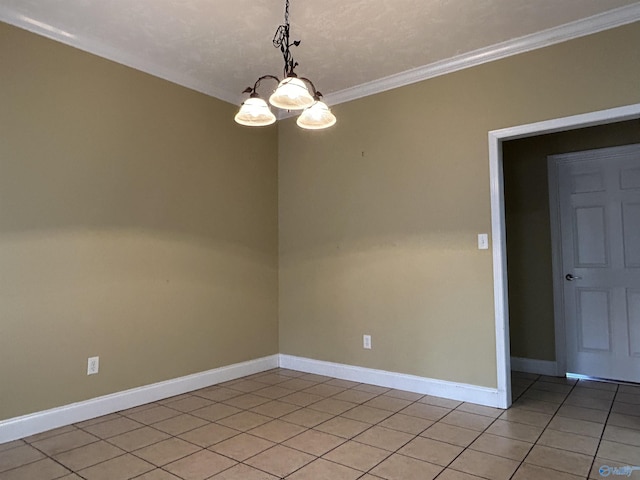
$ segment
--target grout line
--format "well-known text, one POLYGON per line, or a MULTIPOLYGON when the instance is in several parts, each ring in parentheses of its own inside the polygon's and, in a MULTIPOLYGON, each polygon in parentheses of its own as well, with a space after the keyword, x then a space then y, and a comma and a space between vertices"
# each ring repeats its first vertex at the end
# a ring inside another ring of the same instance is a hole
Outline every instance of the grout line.
POLYGON ((615 393, 608 413, 603 426, 603 429, 598 442, 598 445, 594 454, 588 476, 591 472, 595 464, 596 459, 602 442, 605 430, 606 430, 607 424, 611 415, 614 403, 619 391, 619 383, 616 387, 615 393))
MULTIPOLYGON (((383 422, 387 419, 399 412, 391 411, 389 416, 386 417, 374 424, 372 424, 366 429, 348 438, 340 437, 336 435, 332 435, 344 440, 342 442, 326 452, 319 456, 311 454, 316 457, 316 458, 307 464, 303 465, 303 466, 287 475, 291 475, 297 471, 305 467, 314 461, 321 458, 332 463, 339 465, 341 464, 332 461, 328 459, 324 458, 327 454, 335 450, 341 446, 349 442, 353 442, 360 443, 363 445, 366 445, 361 443, 354 439, 354 438, 362 434, 383 422)), ((349 402, 347 403, 354 403, 354 406, 340 413, 336 414, 331 413, 318 410, 314 410, 318 412, 334 415, 332 417, 319 424, 307 429, 299 434, 300 435, 310 430, 314 430, 315 428, 336 418, 343 418, 349 420, 358 421, 362 423, 369 423, 367 422, 362 422, 358 420, 350 419, 346 417, 342 417, 343 414, 348 412, 360 406, 367 406, 364 404, 370 401, 383 395, 392 390, 388 389, 387 390, 376 395, 364 401, 359 403, 349 402)), ((365 475, 398 451, 398 450, 402 448, 408 443, 414 440, 419 435, 413 435, 413 437, 404 444, 397 449, 388 453, 380 462, 371 467, 360 476, 357 478, 360 478, 365 475)), ((303 408, 309 408, 312 410, 311 406, 324 400, 330 399, 346 391, 351 390, 362 391, 355 388, 356 387, 363 384, 357 384, 352 387, 348 387, 340 392, 330 396, 324 397, 320 400, 316 401, 303 408)), ((422 396, 405 407, 403 409, 414 404, 423 397, 422 396)), ((341 465, 348 468, 359 471, 351 466, 341 465)), ((305 452, 301 450, 297 450, 305 454, 309 454, 309 452, 305 452)), ((378 448, 368 445, 369 447, 378 448)), ((296 447, 288 447, 294 449, 296 447)), ((325 383, 332 380, 327 380, 325 383)), ((322 432, 317 430, 322 433, 326 433, 327 432, 322 432)), ((401 433, 407 433, 406 431, 401 433)), ((374 407, 368 407, 371 408, 376 408, 374 407)), ((280 445, 284 442, 281 442, 280 445)), ((284 440, 286 441, 290 439, 284 440)), ((385 411, 389 412, 388 410, 385 411)))
MULTIPOLYGON (((572 387, 566 395, 565 398, 542 431, 537 440, 535 441, 534 446, 539 445, 545 447, 547 446, 538 443, 540 439, 545 432, 549 427, 550 424, 556 416, 562 418, 567 418, 572 421, 581 420, 568 417, 564 417, 558 414, 560 410, 565 404, 568 399, 580 382, 578 381, 572 385, 572 387)), ((548 448, 553 448, 557 450, 561 450, 566 452, 575 453, 587 456, 593 457, 589 468, 585 477, 584 476, 585 480, 588 480, 591 470, 595 461, 596 456, 597 452, 593 455, 588 455, 573 451, 564 449, 558 447, 546 447, 548 448)), ((551 467, 542 467, 552 470, 564 473, 568 473, 551 467)), ((523 463, 529 455, 533 449, 533 446, 532 448, 522 462, 523 463)), ((571 432, 562 432, 565 433, 573 433, 571 432)), ((606 419, 604 425, 606 427, 606 419)), ((572 406, 568 404, 567 406, 572 406)))
MULTIPOLYGON (((568 398, 571 393, 577 384, 577 382, 571 385, 570 391, 566 393, 564 398, 554 413, 544 427, 536 439, 532 444, 527 453, 519 463, 519 465, 509 479, 512 479, 520 468, 525 464, 525 461, 531 453, 550 424, 553 420, 564 403, 568 398)), ((535 384, 540 381, 543 376, 539 375, 529 386, 521 395, 520 398, 528 391, 532 389, 535 384)), ((550 469, 553 470, 558 471, 560 470, 550 469)))
MULTIPOLYGON (((288 378, 275 382, 271 378, 269 383, 260 382, 260 377, 270 375, 278 375, 278 369, 273 369, 268 371, 235 380, 233 384, 220 384, 207 387, 210 388, 214 387, 228 389, 238 392, 238 395, 219 401, 215 401, 205 397, 200 397, 197 393, 199 390, 182 394, 175 397, 183 397, 174 401, 186 400, 192 397, 204 399, 212 403, 201 408, 207 408, 207 406, 220 405, 233 406, 223 402, 245 395, 251 395, 258 396, 266 400, 263 403, 249 407, 236 407, 239 411, 213 421, 205 418, 199 417, 192 413, 200 409, 184 412, 170 406, 172 402, 165 398, 165 403, 152 402, 146 404, 146 408, 141 409, 140 412, 159 406, 165 407, 176 412, 175 416, 160 420, 150 424, 138 422, 141 426, 106 438, 101 438, 86 429, 110 421, 115 421, 125 418, 129 420, 138 421, 125 415, 121 412, 116 412, 107 416, 117 415, 107 420, 95 419, 99 421, 81 427, 76 424, 70 426, 74 427, 68 432, 62 432, 52 436, 34 440, 33 443, 44 440, 54 439, 59 436, 69 433, 82 432, 96 437, 96 440, 80 446, 55 454, 70 452, 99 442, 103 442, 121 449, 125 453, 83 468, 90 468, 126 455, 130 455, 140 459, 150 464, 154 467, 150 472, 158 470, 168 472, 165 467, 170 464, 206 450, 206 451, 215 453, 236 462, 233 465, 215 474, 215 476, 238 465, 245 465, 258 470, 265 471, 244 462, 261 454, 276 446, 281 446, 293 449, 314 457, 310 462, 287 474, 290 475, 304 468, 310 464, 321 458, 336 465, 340 465, 362 472, 362 471, 348 465, 343 465, 337 462, 325 458, 325 456, 349 442, 353 442, 375 448, 380 448, 366 444, 354 439, 375 427, 386 428, 392 431, 402 433, 408 435, 408 439, 392 451, 381 449, 385 451, 386 455, 378 462, 357 478, 361 478, 368 474, 381 464, 389 459, 392 455, 404 455, 399 453, 401 449, 418 438, 429 438, 421 435, 435 425, 441 423, 445 425, 457 428, 461 428, 477 434, 474 440, 464 447, 444 441, 435 439, 431 439, 445 444, 452 445, 462 449, 460 453, 455 457, 445 466, 437 465, 422 459, 415 459, 443 468, 436 478, 440 477, 463 453, 469 450, 480 453, 484 455, 493 455, 519 463, 510 478, 512 478, 524 463, 536 445, 541 445, 539 442, 543 434, 548 430, 556 430, 549 427, 550 423, 557 417, 566 419, 569 421, 581 420, 568 417, 564 417, 558 413, 562 407, 569 404, 566 403, 570 396, 576 392, 576 388, 580 387, 589 388, 580 385, 580 380, 570 385, 571 387, 565 395, 563 400, 554 412, 536 439, 531 445, 527 453, 522 460, 518 462, 512 458, 485 452, 478 451, 472 448, 473 443, 490 428, 497 420, 501 420, 502 413, 496 417, 461 409, 465 404, 471 402, 459 402, 455 407, 444 407, 421 401, 428 396, 424 395, 420 396, 414 400, 394 396, 388 394, 394 389, 386 389, 376 392, 370 392, 373 396, 361 402, 348 402, 354 405, 343 412, 337 413, 328 412, 314 409, 313 406, 326 400, 340 400, 335 397, 345 392, 352 391, 362 392, 366 393, 367 389, 362 389, 356 388, 367 384, 357 383, 350 386, 346 386, 330 385, 340 390, 339 392, 326 396, 321 394, 320 399, 303 406, 290 403, 282 399, 290 395, 297 393, 305 393, 306 390, 326 384, 335 380, 335 378, 320 376, 314 376, 311 380, 307 380, 302 377, 312 374, 304 374, 297 376, 280 375, 288 378), (304 429, 301 432, 293 436, 282 441, 276 441, 265 439, 275 444, 274 445, 252 456, 240 461, 223 454, 209 450, 216 445, 244 434, 251 436, 256 436, 249 432, 255 429, 268 424, 277 420, 299 427, 304 429), (294 447, 287 447, 284 443, 311 430, 321 432, 317 427, 339 418, 361 422, 369 425, 363 431, 347 438, 338 436, 341 441, 338 445, 320 455, 310 454, 294 447), (387 420, 398 414, 407 415, 404 411, 408 408, 417 405, 441 408, 448 411, 444 415, 440 417, 435 421, 427 418, 415 417, 430 423, 430 425, 416 433, 400 430, 382 425, 387 420), (276 417, 268 415, 262 415, 268 418, 266 422, 262 424, 245 431, 241 431, 234 428, 228 427, 217 422, 238 414, 245 413, 261 414, 252 410, 273 402, 280 402, 295 407, 292 411, 276 417), (157 466, 134 453, 162 442, 171 439, 177 439, 194 446, 197 450, 175 459, 163 466, 157 466), (147 427, 168 436, 167 438, 142 447, 133 451, 126 450, 109 441, 120 436, 138 431, 147 427), (203 447, 180 437, 197 429, 213 425, 228 428, 236 433, 230 437, 221 440, 207 447, 203 447), (202 420, 207 422, 206 424, 175 434, 164 432, 155 427, 155 425, 170 419, 178 417, 182 415, 188 415, 202 420), (454 411, 486 418, 492 421, 481 431, 470 429, 456 425, 450 425, 441 421, 454 411), (281 418, 304 409, 308 409, 323 414, 331 415, 329 418, 318 424, 311 427, 304 426, 281 418), (374 423, 364 422, 342 416, 361 406, 376 409, 384 412, 388 415, 374 423), (401 403, 403 401, 410 402, 398 410, 390 410, 373 406, 367 404, 382 397, 397 400, 401 403), (257 391, 273 387, 291 390, 291 393, 275 398, 258 394, 257 391), (296 379, 305 380, 315 384, 301 389, 292 390, 285 387, 279 387, 280 384, 296 379), (265 386, 249 391, 235 390, 232 385, 248 380, 265 386)), ((595 453, 592 457, 591 465, 587 474, 587 478, 595 464, 598 450, 603 439, 604 430, 613 411, 613 407, 620 392, 620 384, 616 384, 613 397, 610 405, 603 425, 603 429, 599 437, 598 446, 595 453)), ((80 474, 74 471, 43 451, 33 445, 24 439, 20 439, 24 442, 2 452, 2 453, 10 451, 21 446, 28 446, 45 455, 45 458, 26 463, 8 470, 9 471, 49 458, 66 469, 83 478, 80 474)), ((514 405, 520 399, 530 390, 534 390, 537 383, 546 381, 544 377, 539 375, 529 383, 529 384, 514 401, 514 405)), ((574 453, 581 453, 554 447, 548 447, 558 450, 574 453)), ((534 410, 522 409, 526 412, 548 414, 534 410)), ((543 467, 552 470, 562 472, 551 467, 543 467)), ((522 424, 528 426, 537 427, 529 424, 522 424)), ((599 409, 590 409, 597 411, 604 411, 599 409)), ((144 475, 149 472, 146 472, 138 476, 144 475)), ((560 383, 560 385, 566 385, 566 383, 560 383)), ((553 391, 550 393, 562 393, 553 391)), ((410 459, 415 457, 407 456, 410 459)), ((590 408, 577 406, 581 408, 590 408)), ((512 440, 508 437, 502 437, 512 440)), ((513 423, 521 424, 520 422, 513 423)))

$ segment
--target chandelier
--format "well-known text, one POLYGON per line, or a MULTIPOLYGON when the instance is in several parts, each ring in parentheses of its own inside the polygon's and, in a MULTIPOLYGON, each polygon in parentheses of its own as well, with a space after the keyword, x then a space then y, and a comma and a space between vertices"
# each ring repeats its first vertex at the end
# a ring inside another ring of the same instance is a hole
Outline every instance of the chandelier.
POLYGON ((280 49, 284 60, 284 77, 282 81, 275 75, 265 75, 258 78, 253 87, 248 87, 242 92, 250 94, 249 98, 243 102, 234 119, 238 124, 249 126, 265 126, 275 123, 276 117, 265 100, 260 97, 257 90, 263 80, 275 80, 277 87, 269 98, 269 103, 278 108, 290 111, 303 110, 296 123, 302 128, 314 130, 328 128, 336 123, 336 118, 331 112, 329 108, 322 100, 322 95, 308 78, 298 77, 294 71, 298 64, 294 60, 290 50, 292 46, 299 46, 301 42, 297 40, 290 43, 289 6, 289 0, 286 0, 285 13, 285 23, 277 28, 272 42, 275 47, 280 49))

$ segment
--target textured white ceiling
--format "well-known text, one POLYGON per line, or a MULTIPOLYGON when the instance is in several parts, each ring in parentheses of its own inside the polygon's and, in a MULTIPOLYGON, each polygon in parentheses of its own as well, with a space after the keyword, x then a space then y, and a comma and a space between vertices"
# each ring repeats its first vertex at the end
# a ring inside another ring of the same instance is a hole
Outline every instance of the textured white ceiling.
MULTIPOLYGON (((623 7, 640 16, 640 1, 631 0, 291 0, 290 14, 292 40, 302 39, 300 47, 293 49, 299 75, 309 77, 324 94, 336 93, 386 77, 597 15, 623 7)), ((254 83, 258 76, 269 73, 281 76, 283 65, 281 54, 271 44, 276 27, 283 22, 284 0, 0 0, 0 19, 232 102, 239 101, 243 88, 254 83)))

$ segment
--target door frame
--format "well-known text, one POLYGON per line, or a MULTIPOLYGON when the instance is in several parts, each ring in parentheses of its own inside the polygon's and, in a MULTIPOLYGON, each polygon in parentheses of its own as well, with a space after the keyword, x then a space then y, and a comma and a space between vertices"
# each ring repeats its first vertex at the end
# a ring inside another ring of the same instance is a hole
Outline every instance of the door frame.
POLYGON ((595 126, 640 118, 640 103, 620 107, 501 129, 488 132, 491 211, 494 301, 495 319, 497 379, 497 407, 508 408, 511 404, 510 349, 507 280, 507 263, 505 209, 503 167, 502 144, 505 141, 595 126))
POLYGON ((559 155, 551 155, 547 157, 549 196, 551 246, 552 258, 552 278, 554 313, 554 326, 556 369, 556 375, 561 376, 566 375, 566 337, 564 311, 564 285, 562 281, 563 275, 563 258, 560 225, 560 195, 558 173, 559 164, 558 159, 559 155))

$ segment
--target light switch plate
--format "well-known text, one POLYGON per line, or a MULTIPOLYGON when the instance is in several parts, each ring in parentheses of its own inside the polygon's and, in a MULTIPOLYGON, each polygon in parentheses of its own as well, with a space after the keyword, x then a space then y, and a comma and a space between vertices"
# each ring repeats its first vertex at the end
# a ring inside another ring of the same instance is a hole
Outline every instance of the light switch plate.
POLYGON ((482 234, 478 234, 478 249, 481 250, 485 250, 489 248, 488 235, 489 234, 483 233, 482 234))

